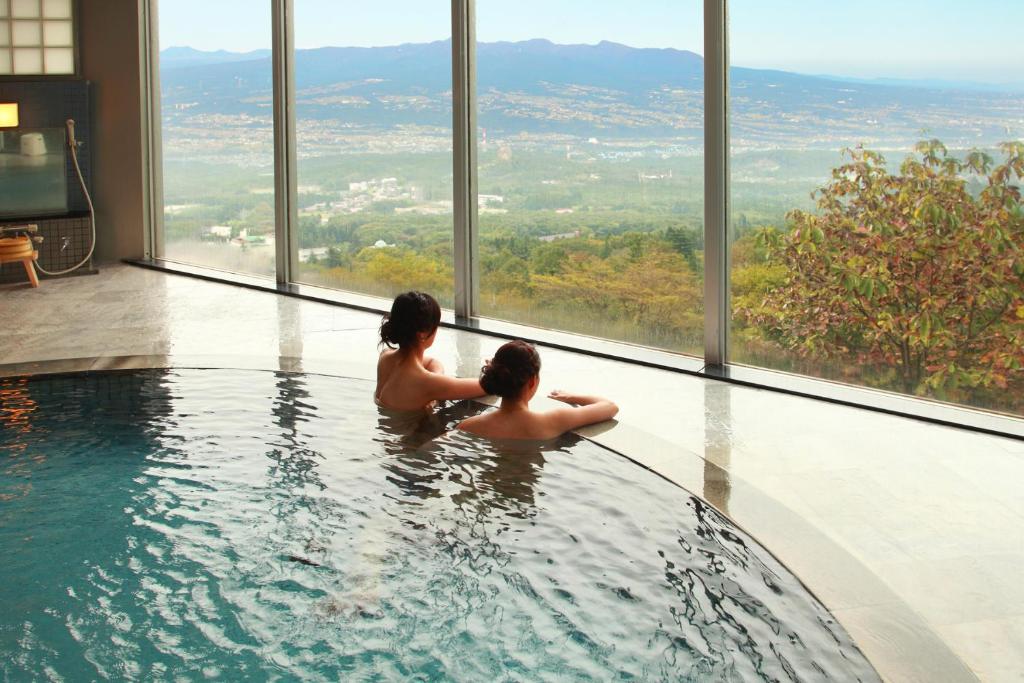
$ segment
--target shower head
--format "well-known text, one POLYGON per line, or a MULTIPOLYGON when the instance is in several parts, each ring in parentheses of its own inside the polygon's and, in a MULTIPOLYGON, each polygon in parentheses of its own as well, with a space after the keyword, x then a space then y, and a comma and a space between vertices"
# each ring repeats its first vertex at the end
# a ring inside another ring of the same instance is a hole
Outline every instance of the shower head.
POLYGON ((67 142, 70 148, 74 149, 78 147, 79 143, 75 140, 75 124, 74 120, 70 118, 66 120, 65 124, 67 132, 67 142))

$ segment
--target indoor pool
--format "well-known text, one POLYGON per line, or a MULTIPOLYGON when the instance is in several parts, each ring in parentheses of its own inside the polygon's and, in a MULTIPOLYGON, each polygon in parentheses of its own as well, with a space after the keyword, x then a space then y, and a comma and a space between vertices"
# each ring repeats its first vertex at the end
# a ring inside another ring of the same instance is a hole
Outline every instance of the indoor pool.
POLYGON ((445 431, 478 404, 456 404, 429 418, 386 414, 374 406, 369 382, 313 375, 231 370, 159 370, 0 380, 0 677, 6 680, 174 679, 433 680, 484 681, 512 680, 875 681, 879 678, 836 621, 776 559, 698 498, 592 442, 573 437, 546 444, 495 444, 445 431))

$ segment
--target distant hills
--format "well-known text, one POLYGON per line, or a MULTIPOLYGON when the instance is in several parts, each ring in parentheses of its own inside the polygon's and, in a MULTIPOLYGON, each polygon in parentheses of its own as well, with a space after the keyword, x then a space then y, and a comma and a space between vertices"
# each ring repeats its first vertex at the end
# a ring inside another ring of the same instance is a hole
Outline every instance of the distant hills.
POLYGON ((267 59, 272 55, 270 49, 238 53, 224 50, 210 51, 203 51, 188 47, 170 47, 160 51, 160 61, 162 69, 170 69, 182 67, 267 59))
POLYGON ((885 85, 901 87, 911 87, 938 90, 976 91, 982 93, 1019 93, 1024 92, 1024 81, 996 83, 964 80, 955 80, 936 78, 890 78, 886 77, 868 78, 846 77, 821 74, 817 76, 825 79, 873 85, 885 85))
MULTIPOLYGON (((603 137, 694 138, 702 128, 703 58, 684 50, 636 48, 606 41, 593 45, 562 45, 539 39, 519 42, 478 43, 476 50, 480 123, 498 137, 520 131, 603 137)), ((933 135, 957 146, 987 145, 1024 134, 1024 93, 956 89, 933 83, 841 79, 779 71, 731 67, 732 143, 758 147, 780 144, 833 149, 863 141, 878 146, 905 145, 907 141, 933 135)), ((449 41, 381 47, 326 47, 296 52, 296 83, 299 120, 340 120, 356 125, 389 127, 404 124, 450 126, 451 69, 449 41)), ((269 50, 245 53, 209 52, 177 47, 161 51, 161 82, 164 102, 191 116, 213 112, 267 116, 272 85, 269 50)))

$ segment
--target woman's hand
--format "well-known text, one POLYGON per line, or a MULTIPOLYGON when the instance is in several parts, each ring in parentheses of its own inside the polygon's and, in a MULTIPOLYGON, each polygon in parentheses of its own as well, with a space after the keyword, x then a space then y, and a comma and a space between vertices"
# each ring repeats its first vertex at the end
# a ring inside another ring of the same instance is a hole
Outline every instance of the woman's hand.
POLYGON ((558 430, 563 432, 574 429, 584 425, 600 422, 613 418, 618 412, 618 408, 616 404, 604 397, 575 394, 560 390, 554 390, 548 394, 549 398, 569 404, 575 407, 554 409, 547 414, 556 426, 558 430))
POLYGON ((573 405, 587 405, 604 399, 597 397, 587 396, 575 394, 558 389, 551 391, 548 395, 549 398, 573 405))

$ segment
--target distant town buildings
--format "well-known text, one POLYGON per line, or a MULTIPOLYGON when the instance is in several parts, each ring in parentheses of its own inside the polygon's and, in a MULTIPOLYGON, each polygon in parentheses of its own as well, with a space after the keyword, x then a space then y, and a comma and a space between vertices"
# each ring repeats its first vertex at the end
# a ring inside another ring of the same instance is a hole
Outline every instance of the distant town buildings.
POLYGON ((646 182, 660 180, 672 179, 672 171, 671 169, 666 172, 645 174, 641 172, 638 172, 638 182, 642 184, 646 182))
POLYGON ((217 225, 207 227, 207 233, 212 236, 228 240, 231 238, 232 230, 231 226, 217 225))
POLYGON ((325 247, 320 247, 300 249, 298 253, 299 261, 301 263, 307 263, 326 257, 329 251, 329 247, 323 246, 325 247))
MULTIPOLYGON (((582 235, 580 230, 575 230, 571 232, 549 235, 541 236, 537 238, 539 241, 548 243, 560 240, 578 238, 582 235)), ((571 209, 567 211, 571 211, 571 209)))

